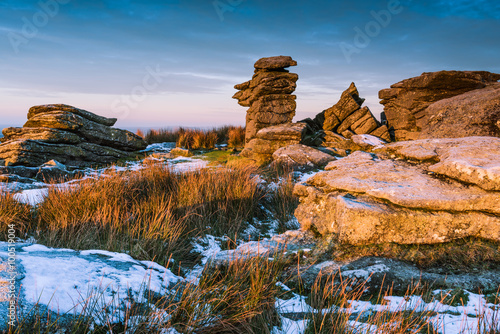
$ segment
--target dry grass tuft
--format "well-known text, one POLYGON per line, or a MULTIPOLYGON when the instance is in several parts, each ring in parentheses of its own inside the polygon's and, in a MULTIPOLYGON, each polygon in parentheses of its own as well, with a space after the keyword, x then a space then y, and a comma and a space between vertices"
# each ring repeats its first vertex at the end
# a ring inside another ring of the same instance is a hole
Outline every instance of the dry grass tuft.
POLYGON ((28 205, 20 203, 14 199, 12 194, 0 191, 0 240, 8 240, 7 233, 10 224, 15 224, 16 236, 21 238, 25 238, 26 234, 31 227, 32 217, 31 207, 28 205))
POLYGON ((207 265, 201 277, 199 284, 188 284, 177 296, 176 300, 168 300, 166 311, 170 316, 170 325, 183 332, 190 332, 190 328, 197 333, 252 333, 271 332, 273 327, 279 324, 279 317, 275 308, 275 299, 279 296, 280 291, 276 283, 283 264, 279 259, 273 260, 261 258, 246 259, 238 259, 231 261, 225 265, 215 267, 207 265))
POLYGON ((228 139, 227 141, 228 147, 236 148, 239 147, 243 147, 245 143, 245 128, 240 126, 241 127, 235 127, 229 130, 228 133, 228 139))
POLYGON ((181 134, 187 130, 184 128, 180 127, 174 130, 168 129, 158 129, 160 130, 151 129, 147 131, 145 136, 143 137, 149 144, 167 142, 176 142, 181 134))
POLYGON ((163 265, 167 265, 170 255, 185 261, 194 260, 194 255, 190 253, 192 247, 190 243, 191 238, 208 232, 213 235, 226 235, 234 237, 240 234, 248 221, 252 221, 259 209, 258 202, 264 195, 255 177, 253 168, 205 170, 183 173, 174 173, 167 167, 157 164, 135 172, 111 172, 95 180, 91 179, 85 180, 66 188, 51 187, 45 200, 34 209, 33 216, 30 215, 29 207, 18 203, 9 195, 4 195, 0 204, 0 214, 10 220, 23 218, 29 228, 29 232, 41 243, 51 247, 61 247, 77 249, 102 249, 118 252, 126 252, 139 259, 154 260, 163 265))

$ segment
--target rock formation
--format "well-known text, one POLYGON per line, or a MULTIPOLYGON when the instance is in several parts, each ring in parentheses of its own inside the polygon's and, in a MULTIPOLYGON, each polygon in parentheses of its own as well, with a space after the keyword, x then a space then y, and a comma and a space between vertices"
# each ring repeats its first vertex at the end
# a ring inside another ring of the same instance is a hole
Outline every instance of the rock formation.
POLYGON ((29 166, 38 166, 50 160, 56 160, 69 166, 80 167, 85 166, 98 165, 115 162, 120 159, 130 156, 131 152, 138 151, 146 148, 147 144, 142 138, 129 131, 113 128, 116 119, 103 117, 81 109, 66 105, 56 104, 50 105, 37 106, 30 108, 27 121, 22 128, 7 128, 3 130, 4 137, 0 139, 0 162, 8 166, 20 165, 29 166))
POLYGON ((255 63, 255 73, 250 81, 235 86, 239 91, 232 97, 237 99, 239 104, 243 106, 250 107, 247 111, 246 122, 246 130, 245 139, 246 143, 255 138, 258 131, 266 127, 291 122, 295 114, 296 102, 295 103, 296 96, 291 94, 295 90, 298 75, 293 73, 289 73, 285 68, 292 66, 296 66, 297 62, 290 57, 284 56, 262 58, 255 63))
POLYGON ((312 127, 315 127, 323 130, 325 134, 325 146, 329 146, 330 142, 334 143, 341 139, 350 139, 353 135, 368 134, 378 137, 386 141, 391 141, 390 135, 386 126, 379 123, 370 111, 368 107, 362 107, 364 99, 359 97, 358 91, 354 83, 351 83, 350 87, 342 93, 339 101, 333 106, 325 110, 316 116, 314 120, 309 120, 317 125, 312 127))
POLYGON ((419 139, 434 138, 451 138, 473 136, 491 136, 500 137, 500 83, 493 83, 484 88, 475 90, 454 97, 441 100, 430 105, 425 111, 425 116, 418 120, 417 124, 421 129, 419 139))
POLYGON ((332 147, 339 151, 341 155, 345 155, 345 150, 356 146, 350 139, 353 135, 370 134, 387 141, 391 140, 387 127, 378 122, 367 107, 361 107, 364 100, 360 98, 356 87, 353 82, 347 90, 343 92, 339 102, 332 107, 317 115, 314 120, 306 119, 297 123, 291 123, 296 109, 295 96, 290 94, 296 89, 297 74, 289 73, 285 68, 298 64, 290 57, 281 56, 261 59, 255 63, 255 73, 252 80, 235 86, 239 91, 232 97, 238 100, 240 105, 251 107, 247 110, 245 148, 241 155, 263 161, 270 159, 274 151, 287 145, 304 144, 310 146, 323 146, 332 147))
POLYGON ((379 96, 383 105, 389 128, 393 128, 395 140, 407 140, 436 137, 449 137, 453 131, 457 131, 452 137, 463 137, 471 134, 478 135, 489 135, 493 133, 498 136, 495 123, 500 118, 498 109, 494 103, 486 103, 489 98, 498 99, 498 90, 492 88, 482 92, 469 92, 474 90, 483 89, 500 80, 500 75, 484 71, 441 71, 439 72, 424 73, 420 76, 404 80, 393 85, 388 89, 384 89, 379 92, 379 96), (433 130, 437 130, 436 124, 441 120, 448 125, 444 126, 434 135, 433 130), (475 123, 473 132, 466 130, 466 125, 475 123), (458 127, 452 126, 460 121, 465 123, 458 127), (439 104, 430 108, 433 103, 446 99, 439 104), (494 118, 495 122, 488 121, 489 116, 494 118), (456 97, 468 92, 470 93, 460 98, 456 97), (471 122, 468 117, 474 118, 471 122), (431 127, 427 129, 430 121, 431 127))
POLYGON ((392 143, 374 149, 375 153, 355 152, 343 159, 329 163, 323 172, 318 173, 302 184, 296 185, 294 192, 302 202, 294 213, 304 229, 314 227, 320 234, 337 234, 341 242, 358 245, 372 243, 394 242, 403 244, 426 243, 439 243, 470 236, 500 241, 500 138, 490 137, 467 137, 455 139, 432 139, 392 143))

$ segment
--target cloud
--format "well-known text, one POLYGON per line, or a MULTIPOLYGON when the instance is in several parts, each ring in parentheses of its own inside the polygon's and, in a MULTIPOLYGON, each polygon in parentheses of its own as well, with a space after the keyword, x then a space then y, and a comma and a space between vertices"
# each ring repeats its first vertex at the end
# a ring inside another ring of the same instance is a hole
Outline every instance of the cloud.
POLYGON ((151 94, 158 95, 157 103, 191 106, 193 112, 185 113, 187 123, 201 107, 190 102, 198 96, 206 101, 207 109, 239 107, 230 99, 234 92, 233 85, 250 79, 253 73, 253 62, 262 57, 277 55, 291 55, 299 64, 290 70, 299 74, 297 93, 301 112, 320 112, 322 107, 334 104, 338 94, 354 80, 363 97, 370 97, 370 103, 378 107, 377 92, 393 83, 424 72, 445 69, 473 69, 500 72, 498 60, 499 3, 495 1, 420 1, 402 0, 404 11, 392 17, 390 23, 371 38, 369 44, 347 62, 339 43, 353 43, 357 28, 362 29, 374 19, 370 11, 387 10, 388 0, 325 1, 304 2, 297 0, 282 2, 262 0, 246 0, 224 13, 222 21, 211 1, 118 0, 72 1, 60 7, 60 11, 16 54, 9 45, 7 33, 22 31, 24 17, 30 20, 41 7, 31 0, 5 0, 0 5, 0 74, 0 88, 22 90, 17 99, 11 96, 9 108, 0 105, 0 117, 18 111, 20 120, 24 118, 25 94, 49 94, 103 96, 99 100, 130 93, 133 88, 142 82, 148 66, 160 66, 166 80, 151 94), (169 97, 173 94, 179 94, 174 103, 169 97))

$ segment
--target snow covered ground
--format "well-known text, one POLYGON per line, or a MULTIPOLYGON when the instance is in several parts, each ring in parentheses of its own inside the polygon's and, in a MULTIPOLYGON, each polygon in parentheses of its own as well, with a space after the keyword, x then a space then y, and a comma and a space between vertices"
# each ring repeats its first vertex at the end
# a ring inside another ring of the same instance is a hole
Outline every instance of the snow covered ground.
MULTIPOLYGON (((17 285, 21 307, 26 313, 36 304, 45 306, 49 310, 58 314, 80 314, 90 304, 95 304, 96 313, 107 308, 116 320, 124 319, 125 311, 132 301, 139 303, 147 303, 147 292, 153 292, 157 294, 164 294, 182 279, 164 267, 154 262, 148 261, 137 261, 126 254, 97 250, 76 251, 69 249, 49 248, 38 244, 18 243, 16 247, 16 268, 18 281, 17 285)), ((6 264, 8 255, 7 248, 8 242, 0 242, 0 261, 6 264)), ((7 300, 0 299, 0 309, 6 310, 7 300)), ((0 318, 5 315, 0 310, 0 318)), ((97 324, 101 320, 96 318, 97 324)))
MULTIPOLYGON (((119 167, 115 166, 107 168, 95 169, 87 168, 82 170, 84 177, 59 184, 51 185, 41 182, 36 182, 32 184, 23 184, 18 182, 4 183, 0 182, 0 190, 9 191, 12 189, 25 189, 15 193, 14 197, 18 202, 29 204, 34 206, 42 202, 48 193, 49 187, 70 188, 83 180, 90 179, 95 179, 99 177, 105 177, 111 169, 119 172, 126 171, 134 171, 146 168, 142 161, 133 161, 119 167)), ((147 158, 162 163, 171 168, 173 172, 180 173, 193 170, 201 169, 207 167, 208 162, 200 158, 182 157, 178 157, 171 159, 165 159, 151 157, 147 158)), ((168 153, 175 145, 175 143, 161 143, 149 145, 143 152, 148 153, 168 153)))
MULTIPOLYGON (((147 303, 145 292, 149 291, 164 295, 183 279, 194 283, 202 268, 196 268, 184 278, 177 276, 163 266, 151 261, 137 261, 126 254, 97 250, 77 251, 69 249, 50 248, 37 244, 19 243, 16 248, 20 293, 24 308, 28 309, 37 303, 56 313, 78 314, 90 302, 95 302, 100 310, 108 308, 113 310, 115 320, 124 319, 126 307, 133 301, 137 303, 147 303)), ((484 316, 483 323, 488 324, 500 317, 500 306, 486 302, 484 296, 469 292, 469 301, 464 306, 449 306, 436 301, 426 303, 420 296, 402 297, 386 297, 385 305, 375 305, 370 302, 353 300, 349 309, 335 309, 350 314, 351 324, 354 328, 368 328, 357 318, 364 313, 380 311, 396 312, 404 310, 427 311, 434 311, 435 315, 430 320, 442 334, 477 333, 479 316, 484 316)), ((203 263, 213 260, 218 261, 228 260, 242 253, 252 256, 268 256, 270 252, 277 251, 280 246, 272 240, 264 240, 261 245, 255 242, 244 243, 235 250, 221 252, 220 243, 213 237, 208 235, 206 246, 198 248, 204 255, 203 263)), ((309 314, 319 311, 313 309, 307 304, 304 296, 292 293, 293 297, 287 300, 276 299, 276 308, 282 315, 282 328, 275 328, 273 333, 303 333, 308 320, 292 320, 286 317, 292 314, 309 314)), ((0 242, 0 260, 5 263, 7 256, 7 242, 0 242)), ((283 290, 290 290, 284 284, 279 283, 283 290)), ((6 304, 5 300, 0 300, 0 304, 6 304)))

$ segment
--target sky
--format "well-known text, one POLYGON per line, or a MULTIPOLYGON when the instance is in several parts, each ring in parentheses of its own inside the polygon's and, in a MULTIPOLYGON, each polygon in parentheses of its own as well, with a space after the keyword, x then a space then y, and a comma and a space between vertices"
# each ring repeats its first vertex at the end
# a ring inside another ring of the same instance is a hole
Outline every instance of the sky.
POLYGON ((196 1, 170 0, 100 0, 90 1, 68 0, 3 0, 0 5, 0 127, 24 125, 29 107, 40 104, 65 103, 105 116, 119 118, 116 126, 126 128, 160 128, 180 126, 209 127, 227 124, 244 125, 246 108, 239 106, 232 96, 236 91, 233 85, 249 80, 253 73, 253 63, 260 58, 281 55, 292 56, 299 64, 289 70, 299 75, 297 86, 297 112, 294 121, 313 116, 337 102, 342 91, 354 81, 366 104, 377 117, 383 109, 378 100, 378 91, 406 78, 417 76, 424 72, 443 70, 483 70, 500 73, 500 2, 496 0, 465 1, 437 0, 370 0, 333 1, 211 0, 196 1))

